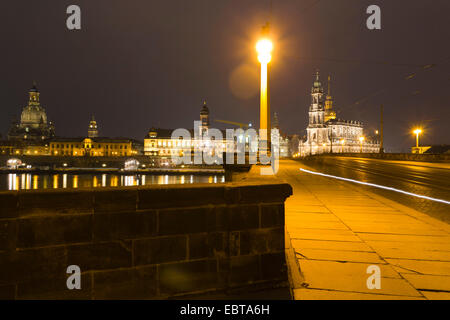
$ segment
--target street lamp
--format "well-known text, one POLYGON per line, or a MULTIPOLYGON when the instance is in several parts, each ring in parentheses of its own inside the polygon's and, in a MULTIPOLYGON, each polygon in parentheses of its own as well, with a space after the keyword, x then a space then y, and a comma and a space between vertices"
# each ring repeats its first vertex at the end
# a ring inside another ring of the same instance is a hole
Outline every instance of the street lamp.
POLYGON ((345 152, 344 151, 343 148, 344 150, 345 139, 343 139, 340 141, 341 145, 341 153, 345 152))
POLYGON ((360 146, 360 151, 362 154, 363 150, 363 143, 365 139, 362 135, 360 138, 359 136, 360 146))
POLYGON ((418 129, 420 128, 416 129, 412 132, 415 134, 416 134, 416 148, 419 148, 419 136, 422 132, 422 129, 418 129))
POLYGON ((271 138, 269 130, 271 129, 270 122, 270 109, 268 73, 268 65, 272 58, 271 54, 273 47, 273 45, 270 39, 268 39, 268 33, 269 25, 267 24, 263 29, 263 39, 259 40, 256 45, 256 50, 258 54, 258 60, 261 64, 261 77, 260 100, 260 141, 265 141, 267 142, 266 146, 267 150, 271 150, 270 141, 271 138))

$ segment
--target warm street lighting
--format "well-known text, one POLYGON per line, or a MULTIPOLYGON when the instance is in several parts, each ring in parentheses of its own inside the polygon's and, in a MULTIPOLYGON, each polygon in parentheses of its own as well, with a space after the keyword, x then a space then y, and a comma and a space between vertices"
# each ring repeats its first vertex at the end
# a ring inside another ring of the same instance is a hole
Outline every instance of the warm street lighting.
POLYGON ((365 137, 361 136, 360 138, 359 136, 360 146, 360 151, 362 154, 363 150, 363 143, 365 139, 365 137))
POLYGON ((344 151, 344 149, 345 139, 341 139, 343 140, 340 140, 341 146, 341 153, 345 152, 344 151))
POLYGON ((266 64, 270 62, 272 57, 271 54, 272 48, 273 50, 273 45, 271 41, 267 39, 263 39, 259 41, 258 41, 256 45, 256 49, 258 53, 258 59, 261 64, 266 64))
POLYGON ((415 135, 416 133, 416 147, 419 148, 419 136, 422 132, 422 129, 418 128, 419 129, 415 129, 413 132, 415 135))
POLYGON ((268 73, 268 64, 271 60, 272 57, 271 54, 273 47, 273 43, 268 39, 269 27, 268 22, 263 28, 263 38, 257 42, 256 46, 256 50, 258 54, 258 60, 261 64, 260 104, 260 142, 266 143, 266 148, 267 152, 272 148, 270 143, 271 137, 269 130, 271 130, 270 119, 270 105, 268 73))

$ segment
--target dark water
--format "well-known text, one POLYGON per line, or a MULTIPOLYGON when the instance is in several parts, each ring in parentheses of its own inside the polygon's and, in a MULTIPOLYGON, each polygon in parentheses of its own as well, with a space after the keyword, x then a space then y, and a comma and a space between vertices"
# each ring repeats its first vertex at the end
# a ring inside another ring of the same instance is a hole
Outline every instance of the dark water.
POLYGON ((157 184, 173 184, 218 183, 224 183, 225 179, 223 175, 165 175, 131 175, 99 174, 0 174, 0 191, 11 190, 49 189, 54 189, 65 188, 69 189, 80 188, 103 187, 137 186, 157 184))

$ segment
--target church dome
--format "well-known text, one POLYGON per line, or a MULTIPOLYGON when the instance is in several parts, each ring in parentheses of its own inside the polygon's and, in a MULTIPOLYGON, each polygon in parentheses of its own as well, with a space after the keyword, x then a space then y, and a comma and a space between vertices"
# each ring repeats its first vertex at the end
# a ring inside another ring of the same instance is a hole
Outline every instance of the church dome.
POLYGON ((24 126, 39 127, 39 125, 43 124, 47 124, 47 117, 45 112, 42 107, 34 106, 26 106, 22 112, 21 117, 21 125, 24 126))
POLYGON ((40 104, 39 99, 40 94, 35 83, 29 92, 29 101, 27 106, 23 110, 21 116, 21 121, 20 123, 21 127, 30 126, 28 127, 37 128, 43 125, 47 125, 47 117, 46 113, 44 109, 40 104))

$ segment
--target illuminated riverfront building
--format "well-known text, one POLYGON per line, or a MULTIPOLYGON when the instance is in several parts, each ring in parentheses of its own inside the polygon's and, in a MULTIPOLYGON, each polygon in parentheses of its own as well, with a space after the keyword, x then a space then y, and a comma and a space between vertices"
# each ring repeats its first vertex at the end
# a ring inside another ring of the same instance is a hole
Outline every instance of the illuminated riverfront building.
MULTIPOLYGON (((272 129, 276 129, 279 130, 279 154, 280 158, 286 158, 290 156, 289 138, 285 133, 281 132, 279 125, 278 114, 275 112, 273 116, 272 127, 272 129)), ((272 144, 275 140, 275 138, 272 134, 272 144)))
POLYGON ((309 123, 308 123, 306 139, 299 142, 299 148, 298 155, 303 156, 326 153, 354 153, 358 152, 369 153, 379 153, 379 143, 364 136, 363 124, 359 121, 345 120, 339 119, 334 111, 333 100, 331 93, 331 82, 329 76, 328 83, 328 92, 324 103, 323 98, 324 94, 318 71, 317 70, 311 93, 312 100, 309 110, 309 123))
POLYGON ((167 159, 166 162, 170 163, 170 157, 174 155, 182 156, 186 150, 190 150, 190 152, 194 152, 195 149, 202 151, 208 150, 212 152, 218 148, 225 150, 226 146, 226 132, 220 131, 225 139, 219 140, 204 140, 199 137, 201 137, 208 134, 208 130, 210 129, 209 110, 205 100, 203 103, 200 113, 200 120, 197 133, 193 130, 188 130, 188 131, 192 139, 172 139, 172 135, 173 129, 151 128, 144 140, 144 154, 150 156, 158 156, 167 159))
POLYGON ((43 141, 53 137, 55 134, 54 125, 50 122, 48 122, 47 115, 44 107, 40 103, 40 94, 35 83, 29 92, 29 100, 27 106, 24 107, 21 115, 20 122, 13 122, 13 123, 8 133, 8 139, 11 140, 39 141, 43 141))
POLYGON ((244 144, 247 151, 249 138, 245 132, 237 136, 233 136, 233 139, 227 140, 226 130, 219 130, 222 135, 222 139, 202 139, 201 137, 206 135, 212 131, 210 127, 209 110, 204 100, 200 113, 200 119, 197 133, 193 130, 188 130, 191 139, 173 139, 172 136, 173 129, 169 129, 151 128, 144 140, 144 154, 150 156, 158 156, 162 158, 162 163, 166 163, 171 164, 171 155, 182 156, 187 151, 192 153, 196 151, 209 153, 211 155, 217 153, 221 154, 227 150, 236 150, 238 143, 244 144))
POLYGON ((51 141, 49 149, 50 155, 57 156, 94 156, 92 157, 101 156, 129 156, 142 154, 142 143, 134 139, 122 138, 104 138, 98 137, 96 138, 56 138, 51 141))
POLYGON ((8 134, 8 140, 0 141, 0 154, 9 155, 32 155, 39 156, 43 155, 60 156, 126 156, 139 155, 143 153, 143 146, 142 142, 132 139, 126 138, 115 138, 99 137, 98 124, 93 116, 88 127, 87 137, 67 138, 55 137, 55 133, 53 124, 47 121, 47 116, 45 110, 40 104, 40 94, 35 84, 29 91, 29 101, 27 106, 23 109, 20 122, 14 123, 8 134))

